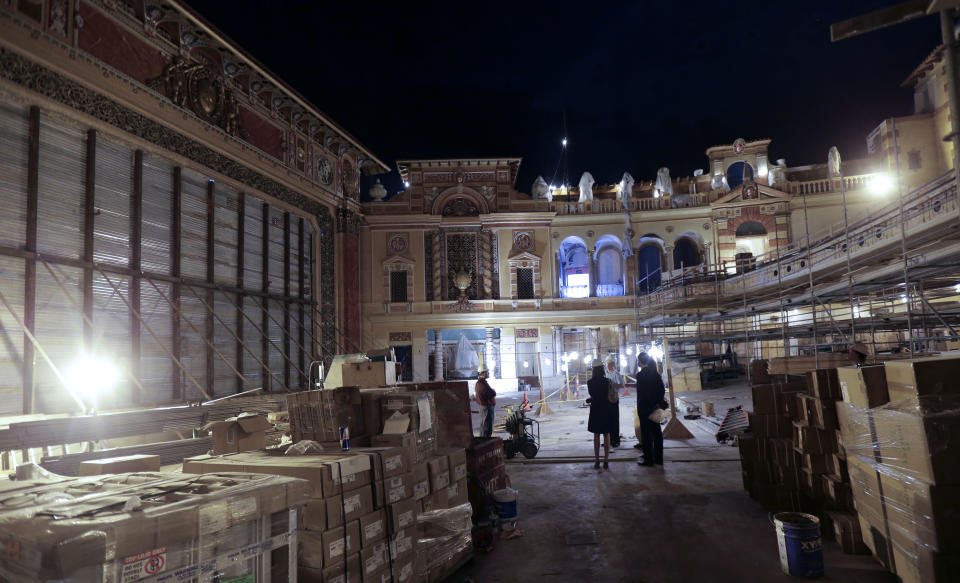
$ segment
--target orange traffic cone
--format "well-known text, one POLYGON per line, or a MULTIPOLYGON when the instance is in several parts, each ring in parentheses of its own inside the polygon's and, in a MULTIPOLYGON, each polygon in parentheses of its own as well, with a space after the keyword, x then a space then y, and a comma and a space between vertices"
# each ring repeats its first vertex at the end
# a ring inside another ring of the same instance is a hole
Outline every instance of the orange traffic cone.
POLYGON ((531 407, 526 392, 524 392, 522 407, 523 411, 527 412, 531 412, 531 407))

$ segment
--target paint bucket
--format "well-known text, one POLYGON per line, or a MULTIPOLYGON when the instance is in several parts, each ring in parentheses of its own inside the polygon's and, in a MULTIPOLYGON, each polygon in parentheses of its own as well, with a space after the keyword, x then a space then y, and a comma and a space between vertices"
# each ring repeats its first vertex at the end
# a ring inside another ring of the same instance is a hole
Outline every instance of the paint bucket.
POLYGON ((796 577, 811 578, 820 577, 824 575, 823 555, 819 519, 813 515, 802 513, 784 512, 773 515, 773 522, 776 530, 782 571, 786 574, 796 577))
POLYGON ((497 505, 499 518, 501 523, 501 527, 505 530, 512 530, 515 526, 518 519, 518 511, 517 507, 518 491, 511 488, 507 488, 494 491, 493 498, 497 505))

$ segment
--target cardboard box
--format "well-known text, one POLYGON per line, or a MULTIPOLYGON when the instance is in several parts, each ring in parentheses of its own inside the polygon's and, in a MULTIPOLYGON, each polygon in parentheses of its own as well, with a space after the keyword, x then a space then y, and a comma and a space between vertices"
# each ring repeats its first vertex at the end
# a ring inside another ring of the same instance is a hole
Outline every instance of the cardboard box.
POLYGON ((872 460, 856 455, 848 457, 847 461, 852 494, 856 510, 873 518, 875 524, 883 524, 884 511, 882 498, 880 492, 879 477, 872 460))
POLYGON ((346 386, 338 388, 298 392, 287 394, 291 430, 295 441, 306 439, 322 442, 337 442, 340 437, 339 432, 341 427, 349 428, 351 436, 360 436, 365 434, 364 420, 359 389, 354 386, 346 386))
POLYGON ((385 538, 387 533, 387 519, 384 510, 376 510, 363 516, 359 519, 360 525, 361 544, 364 548, 379 540, 385 538))
POLYGON ((872 551, 864 544, 860 524, 856 512, 846 512, 830 511, 827 514, 833 527, 833 532, 836 540, 841 546, 844 553, 849 554, 868 554, 872 551))
POLYGON ((379 361, 377 362, 355 363, 344 363, 341 368, 342 386, 351 386, 367 388, 395 385, 397 381, 396 361, 379 361))
POLYGON ((851 455, 862 455, 873 458, 879 451, 877 446, 875 429, 873 421, 873 410, 861 408, 845 402, 837 402, 837 408, 838 424, 840 429, 842 449, 847 457, 851 455))
POLYGON ((382 434, 383 427, 382 404, 382 399, 388 394, 397 392, 399 389, 395 387, 388 388, 364 388, 360 390, 361 404, 364 420, 364 425, 366 430, 373 435, 382 434))
POLYGON ((942 583, 955 582, 960 571, 960 556, 956 553, 946 553, 934 551, 915 542, 901 544, 895 540, 892 545, 895 572, 900 578, 901 583, 942 583))
POLYGON ((362 456, 369 458, 372 470, 372 480, 375 482, 382 480, 383 478, 395 476, 409 471, 410 463, 406 456, 405 452, 402 448, 392 447, 371 447, 367 448, 354 448, 349 452, 351 455, 362 456))
POLYGON ((428 466, 426 462, 422 462, 414 465, 413 470, 413 499, 418 500, 430 495, 430 483, 428 466))
POLYGON ((758 384, 752 386, 751 390, 752 394, 753 414, 774 415, 780 412, 778 405, 778 393, 773 384, 758 384))
MULTIPOLYGON (((321 499, 310 499, 304 507, 302 519, 302 525, 304 530, 313 531, 319 533, 327 530, 327 506, 325 501, 321 499)), ((319 568, 322 565, 312 565, 319 568)))
POLYGON ((387 421, 397 412, 410 418, 409 429, 417 436, 417 454, 416 459, 411 461, 421 461, 437 449, 436 434, 437 416, 434 393, 429 391, 402 391, 386 395, 382 400, 382 415, 386 426, 387 421))
POLYGON ((344 519, 348 522, 358 519, 362 516, 374 511, 372 487, 368 485, 342 494, 337 494, 325 499, 328 528, 335 528, 344 524, 344 519))
POLYGON ((430 383, 421 383, 414 386, 415 391, 429 391, 433 393, 437 416, 437 430, 436 439, 438 444, 448 447, 469 447, 473 438, 473 430, 470 406, 472 401, 467 381, 443 381, 430 383))
POLYGON ((374 580, 373 577, 385 569, 389 569, 389 556, 388 558, 389 546, 388 541, 381 540, 376 542, 372 542, 369 546, 365 546, 361 551, 361 559, 364 581, 374 580))
POLYGON ((821 474, 829 474, 830 466, 829 460, 830 454, 823 454, 819 455, 815 454, 802 454, 802 468, 812 473, 821 474))
POLYGON ((346 576, 345 573, 344 561, 339 561, 321 570, 315 569, 301 565, 298 566, 298 583, 360 583, 362 580, 360 554, 355 552, 346 559, 346 576))
POLYGON ((372 436, 371 442, 374 447, 387 447, 398 448, 403 450, 406 460, 410 463, 416 460, 417 454, 417 442, 416 435, 411 431, 407 431, 399 434, 385 434, 372 436))
POLYGON ((244 452, 219 456, 199 456, 184 459, 182 472, 190 474, 201 474, 213 472, 236 472, 280 475, 304 479, 309 481, 311 488, 310 497, 321 499, 340 493, 342 483, 344 491, 351 491, 369 484, 370 478, 370 462, 368 457, 344 454, 295 456, 275 455, 264 452, 244 452))
POLYGON ((326 531, 321 535, 323 559, 324 564, 330 564, 343 560, 345 545, 347 555, 360 551, 361 544, 359 526, 359 521, 354 520, 348 523, 345 531, 344 527, 338 527, 326 531))
POLYGON ((78 476, 89 476, 133 472, 156 472, 160 470, 160 457, 156 455, 136 454, 124 456, 84 461, 79 464, 78 471, 78 476))
POLYGON ((446 454, 448 459, 448 468, 450 472, 450 477, 451 483, 467 478, 466 452, 464 448, 449 448, 447 449, 438 450, 439 453, 446 454))
POLYGON ((383 507, 388 504, 392 504, 413 496, 414 475, 411 471, 407 473, 398 475, 374 483, 375 495, 375 503, 377 507, 383 507))
POLYGON ((888 391, 891 404, 902 410, 912 410, 919 407, 922 412, 934 413, 954 408, 959 394, 958 379, 960 379, 960 357, 931 357, 912 360, 890 361, 884 363, 888 391))
POLYGON ((430 480, 431 492, 436 492, 450 485, 450 476, 447 456, 434 456, 427 460, 427 467, 430 480))
POLYGON ((895 403, 872 411, 881 462, 910 477, 932 484, 949 484, 960 485, 960 465, 957 454, 957 445, 960 441, 960 415, 948 414, 933 416, 922 416, 892 408, 895 403))
POLYGON ((850 481, 847 469, 847 464, 845 459, 841 458, 839 454, 831 454, 826 456, 827 464, 827 473, 836 477, 841 481, 846 482, 850 481))
POLYGON ((842 393, 839 385, 837 368, 825 368, 810 371, 807 376, 807 384, 810 395, 816 397, 825 402, 842 400, 842 393))
POLYGON ((213 454, 221 454, 260 450, 265 448, 266 442, 265 432, 272 426, 265 416, 245 413, 236 417, 232 417, 225 420, 208 423, 201 427, 201 431, 207 431, 212 434, 214 443, 213 454))
MULTIPOLYGON (((393 561, 393 568, 392 572, 393 578, 390 583, 413 583, 416 579, 416 564, 415 566, 416 557, 413 553, 398 558, 393 561)), ((388 583, 385 581, 381 580, 380 583, 388 583)))
POLYGON ((793 427, 793 440, 796 448, 804 453, 819 454, 826 454, 835 453, 838 449, 839 445, 836 440, 836 433, 832 430, 823 430, 812 427, 805 426, 798 422, 794 422, 793 427))
POLYGON ((908 545, 917 542, 933 550, 946 551, 960 551, 960 486, 942 486, 929 484, 903 476, 891 471, 880 471, 879 476, 891 539, 894 544, 908 545))
POLYGON ((824 491, 826 499, 831 502, 834 509, 846 511, 851 511, 855 510, 852 494, 852 488, 850 482, 846 482, 826 473, 823 477, 824 491))
POLYGON ((751 415, 749 418, 751 431, 760 438, 788 438, 792 437, 792 423, 790 419, 782 415, 751 415))
POLYGON ((389 538, 390 546, 390 552, 392 557, 397 558, 403 557, 415 552, 417 540, 416 533, 416 529, 404 529, 396 532, 389 538))
POLYGON ((894 569, 894 552, 891 544, 888 540, 884 533, 885 531, 882 522, 878 523, 858 512, 858 519, 864 543, 872 553, 874 557, 882 566, 888 570, 894 569))
POLYGON ((813 397, 809 401, 810 424, 816 428, 828 430, 835 430, 839 428, 836 410, 836 401, 828 401, 824 402, 817 398, 813 397))
POLYGON ((881 364, 859 367, 845 367, 837 369, 839 383, 843 401, 861 408, 871 408, 883 405, 889 402, 885 370, 885 366, 881 364))
POLYGON ((469 502, 468 493, 467 481, 465 477, 464 479, 451 483, 447 488, 447 498, 446 507, 451 508, 469 502))
POLYGON ((391 532, 414 527, 416 523, 417 513, 417 506, 413 497, 388 505, 386 509, 386 515, 391 532))

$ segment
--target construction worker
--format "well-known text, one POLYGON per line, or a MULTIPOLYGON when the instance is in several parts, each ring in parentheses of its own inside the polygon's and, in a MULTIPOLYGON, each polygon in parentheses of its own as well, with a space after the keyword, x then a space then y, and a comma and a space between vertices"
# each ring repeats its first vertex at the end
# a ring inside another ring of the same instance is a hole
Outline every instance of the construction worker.
POLYGON ((478 367, 478 379, 475 386, 475 400, 480 405, 481 411, 481 418, 480 437, 491 437, 492 433, 495 410, 495 402, 496 392, 489 384, 487 380, 489 374, 485 363, 482 359, 478 367))
POLYGON ((608 355, 606 360, 605 375, 614 390, 616 390, 618 397, 618 402, 613 405, 616 430, 611 433, 611 446, 615 448, 620 446, 621 437, 620 433, 619 398, 625 386, 625 381, 617 366, 616 358, 612 355, 608 355))

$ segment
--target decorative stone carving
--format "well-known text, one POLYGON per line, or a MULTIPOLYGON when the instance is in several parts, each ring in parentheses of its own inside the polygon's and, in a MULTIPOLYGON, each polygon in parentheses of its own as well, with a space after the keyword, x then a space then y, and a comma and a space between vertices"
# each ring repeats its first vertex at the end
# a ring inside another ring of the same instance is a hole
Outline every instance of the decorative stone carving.
POLYGON ((383 201, 387 197, 387 192, 385 188, 381 183, 380 179, 377 177, 375 184, 369 189, 369 194, 372 199, 377 202, 383 201))
POLYGON ((785 159, 778 159, 777 164, 770 167, 768 175, 768 185, 772 186, 778 183, 786 182, 786 163, 785 159))
POLYGON ((390 254, 397 255, 405 253, 409 247, 409 233, 396 233, 388 235, 387 249, 390 254))
POLYGON ((632 198, 633 188, 635 181, 633 177, 627 172, 625 172, 621 179, 619 187, 619 197, 625 204, 632 198))
POLYGON ((514 231, 513 244, 514 249, 524 251, 534 250, 534 237, 532 231, 514 231))
POLYGON ((355 236, 359 234, 359 230, 360 218, 358 214, 348 208, 341 207, 337 209, 337 232, 349 234, 355 236))
POLYGON ((453 198, 445 204, 441 212, 442 216, 464 217, 479 216, 480 212, 476 204, 468 198, 463 196, 459 196, 453 198))
POLYGON ((191 61, 178 56, 166 63, 161 76, 147 81, 147 85, 153 89, 160 91, 177 106, 187 108, 201 118, 223 129, 229 134, 247 140, 246 134, 240 123, 238 103, 232 91, 227 88, 222 77, 208 65, 191 61))

